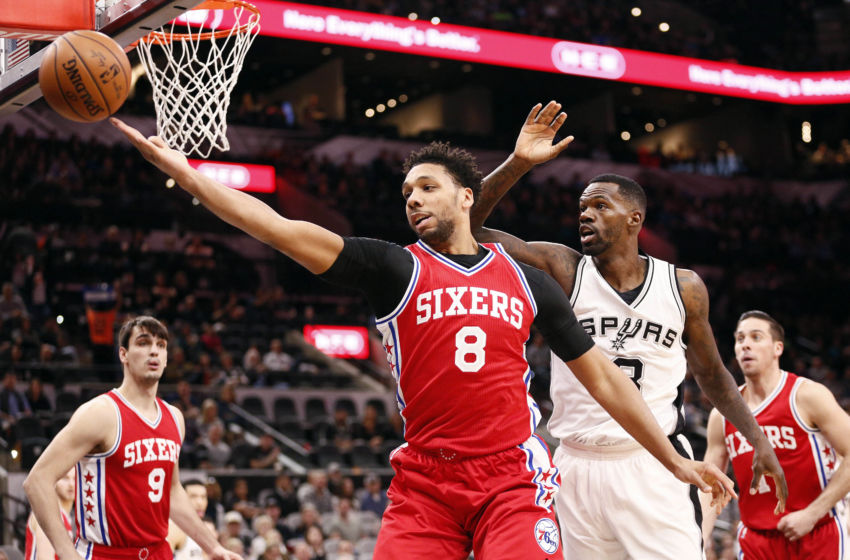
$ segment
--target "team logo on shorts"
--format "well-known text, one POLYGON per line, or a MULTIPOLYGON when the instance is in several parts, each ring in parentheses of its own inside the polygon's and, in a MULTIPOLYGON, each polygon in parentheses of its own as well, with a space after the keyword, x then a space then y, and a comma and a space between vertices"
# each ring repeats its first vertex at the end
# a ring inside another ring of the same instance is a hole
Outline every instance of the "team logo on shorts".
POLYGON ((553 554, 558 550, 560 541, 559 531, 555 522, 548 518, 541 518, 536 524, 534 530, 534 535, 538 544, 543 551, 548 554, 553 554))

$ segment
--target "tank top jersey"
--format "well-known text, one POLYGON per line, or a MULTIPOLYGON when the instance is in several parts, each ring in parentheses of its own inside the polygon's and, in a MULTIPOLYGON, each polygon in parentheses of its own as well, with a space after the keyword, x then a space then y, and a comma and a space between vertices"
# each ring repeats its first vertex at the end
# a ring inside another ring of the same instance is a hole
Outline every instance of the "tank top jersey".
MULTIPOLYGON (((753 411, 753 415, 770 442, 784 471, 790 487, 785 514, 803 509, 818 497, 836 469, 838 461, 835 451, 822 436, 818 430, 805 424, 795 406, 796 393, 804 380, 792 373, 783 371, 779 384, 758 408, 753 411)), ((759 530, 774 530, 782 516, 775 516, 773 512, 776 500, 773 478, 763 477, 756 495, 750 495, 748 491, 740 491, 739 504, 742 523, 749 528, 759 530)), ((749 488, 753 477, 752 469, 753 449, 751 445, 731 423, 724 419, 725 442, 739 488, 749 488)), ((820 525, 838 514, 833 507, 816 525, 820 525)))
POLYGON ((397 384, 397 400, 405 425, 405 438, 408 443, 426 450, 447 450, 469 456, 490 454, 518 445, 531 437, 540 419, 539 409, 528 393, 531 372, 525 357, 525 346, 537 309, 530 287, 520 267, 498 244, 482 244, 490 252, 471 269, 455 263, 420 241, 406 248, 413 256, 413 271, 405 294, 395 310, 376 322, 397 384))
POLYGON ((88 455, 76 465, 76 493, 75 508, 78 531, 77 550, 83 558, 90 559, 94 544, 116 547, 141 547, 160 544, 166 538, 168 526, 171 481, 174 467, 178 460, 182 437, 174 410, 160 398, 156 399, 158 413, 155 421, 150 421, 139 413, 116 389, 98 398, 108 398, 115 408, 118 420, 117 438, 112 448, 105 453, 88 455))
MULTIPOLYGON (((36 560, 37 556, 37 548, 34 535, 28 522, 26 526, 25 543, 25 560, 36 560)), ((69 536, 73 541, 74 535, 71 519, 65 511, 60 510, 61 517, 65 528, 69 536)), ((54 559, 58 560, 58 556, 54 555, 54 559)))
POLYGON ((186 535, 184 545, 174 551, 174 560, 203 560, 204 556, 204 552, 198 543, 186 535))
MULTIPOLYGON (((647 270, 643 287, 631 304, 625 302, 603 277, 590 256, 584 256, 578 263, 571 301, 578 321, 593 339, 599 349, 628 375, 636 385, 655 418, 666 434, 671 435, 682 429, 684 422, 682 403, 682 386, 687 369, 684 344, 682 338, 685 321, 685 309, 678 290, 675 266, 647 255, 647 270)), ((561 440, 591 446, 608 446, 636 444, 633 438, 597 403, 560 358, 552 354, 551 392, 554 408, 548 426, 551 434, 561 440)))

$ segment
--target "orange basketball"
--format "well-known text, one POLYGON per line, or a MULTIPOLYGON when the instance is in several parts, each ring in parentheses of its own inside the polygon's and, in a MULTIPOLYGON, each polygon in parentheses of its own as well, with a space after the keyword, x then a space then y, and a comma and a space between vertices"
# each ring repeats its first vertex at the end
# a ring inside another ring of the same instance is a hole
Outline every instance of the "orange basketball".
POLYGON ((108 36, 95 31, 80 30, 69 32, 59 37, 47 48, 39 69, 39 82, 44 98, 55 111, 67 119, 82 122, 92 122, 101 120, 116 112, 126 99, 130 88, 131 69, 129 61, 122 47, 108 36))

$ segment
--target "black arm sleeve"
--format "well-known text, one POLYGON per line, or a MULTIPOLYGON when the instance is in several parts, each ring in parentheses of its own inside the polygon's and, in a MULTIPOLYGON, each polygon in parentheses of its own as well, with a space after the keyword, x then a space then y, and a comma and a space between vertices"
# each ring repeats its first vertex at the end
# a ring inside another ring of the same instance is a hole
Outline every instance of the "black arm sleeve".
POLYGON ((579 357, 590 349, 594 344, 593 340, 579 324, 569 301, 562 289, 549 275, 540 270, 524 264, 519 264, 525 274, 537 305, 538 312, 534 323, 546 340, 553 352, 560 358, 566 362, 579 357))
POLYGON ((382 317, 392 312, 401 300, 408 286, 413 270, 413 259, 411 254, 400 246, 380 240, 365 238, 345 237, 344 247, 334 264, 318 277, 330 283, 356 289, 364 293, 377 317, 382 317))

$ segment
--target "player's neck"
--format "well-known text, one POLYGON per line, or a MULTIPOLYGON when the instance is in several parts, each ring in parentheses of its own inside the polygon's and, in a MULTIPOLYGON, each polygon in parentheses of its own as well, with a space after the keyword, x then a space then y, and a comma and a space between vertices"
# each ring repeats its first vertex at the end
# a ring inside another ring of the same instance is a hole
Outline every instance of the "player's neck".
POLYGON ((636 247, 619 247, 613 246, 601 254, 593 257, 594 263, 597 269, 606 281, 618 292, 624 292, 635 288, 643 283, 646 277, 648 266, 648 261, 640 256, 636 247))
POLYGON ((757 406, 770 396, 780 382, 782 375, 781 370, 777 364, 775 364, 763 372, 750 376, 746 376, 747 394, 747 400, 752 406, 757 406))
POLYGON ((432 249, 440 253, 456 255, 476 255, 479 249, 479 245, 470 232, 452 235, 451 238, 442 243, 427 243, 432 249))
POLYGON ((151 385, 141 385, 133 380, 128 376, 126 376, 123 382, 117 390, 136 410, 145 415, 151 417, 156 415, 158 411, 156 401, 156 397, 158 382, 151 385))

